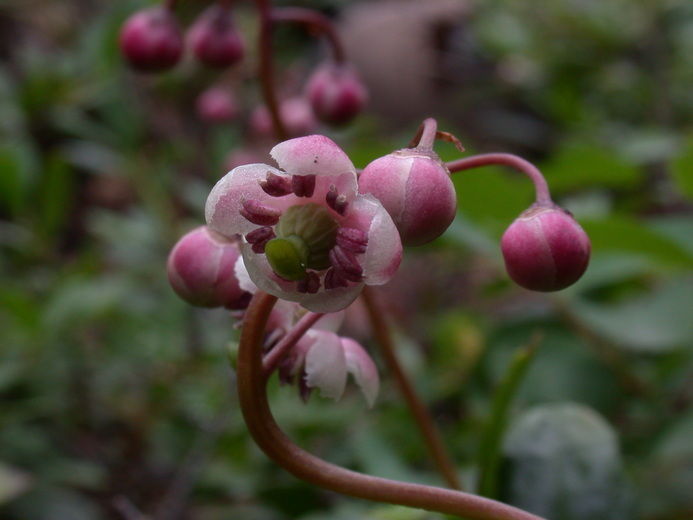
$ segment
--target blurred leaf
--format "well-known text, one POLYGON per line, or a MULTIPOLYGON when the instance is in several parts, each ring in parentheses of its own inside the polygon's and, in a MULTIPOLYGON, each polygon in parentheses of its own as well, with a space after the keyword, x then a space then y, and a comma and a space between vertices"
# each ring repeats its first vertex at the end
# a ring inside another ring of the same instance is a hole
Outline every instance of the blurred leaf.
POLYGON ((693 319, 693 281, 689 276, 672 279, 656 287, 647 294, 637 297, 631 297, 620 303, 607 305, 584 301, 575 301, 572 305, 573 311, 586 325, 616 344, 630 350, 653 353, 664 352, 685 347, 689 348, 693 347, 693 319))
POLYGON ((10 501, 27 491, 31 486, 31 478, 26 472, 18 470, 0 462, 0 505, 10 501))
POLYGON ((505 501, 543 517, 559 520, 632 520, 632 497, 623 475, 623 465, 614 430, 597 414, 588 407, 571 403, 561 403, 532 408, 521 415, 508 434, 505 446, 505 453, 507 457, 507 475, 505 501))
POLYGON ((682 153, 674 158, 671 164, 671 173, 673 178, 683 195, 692 200, 693 200, 693 136, 688 138, 687 142, 682 153))
POLYGON ((590 237, 593 252, 600 253, 607 251, 622 251, 641 255, 657 262, 663 267, 693 269, 693 255, 674 241, 660 233, 633 219, 624 216, 614 217, 597 220, 587 220, 583 219, 580 223, 590 237))
POLYGON ((40 224, 44 237, 55 238, 56 234, 61 232, 66 225, 75 198, 76 180, 75 170, 59 155, 55 155, 49 156, 44 167, 44 174, 40 197, 38 204, 35 209, 40 217, 40 224))
POLYGON ((642 171, 617 157, 612 150, 593 145, 567 144, 557 151, 548 162, 543 164, 541 169, 545 175, 552 192, 557 194, 562 192, 590 187, 628 189, 632 188, 642 181, 642 171))

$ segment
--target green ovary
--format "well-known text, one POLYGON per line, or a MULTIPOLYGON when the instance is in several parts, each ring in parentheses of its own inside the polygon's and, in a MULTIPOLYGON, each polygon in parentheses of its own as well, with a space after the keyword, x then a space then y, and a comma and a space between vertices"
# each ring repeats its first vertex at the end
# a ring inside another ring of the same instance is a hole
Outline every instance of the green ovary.
POLYGON ((312 269, 318 271, 330 268, 329 251, 334 247, 339 226, 327 208, 313 203, 303 205, 292 206, 284 212, 275 228, 276 237, 267 243, 265 249, 265 254, 272 268, 277 275, 287 280, 296 281, 303 280, 307 276, 306 269, 312 269))

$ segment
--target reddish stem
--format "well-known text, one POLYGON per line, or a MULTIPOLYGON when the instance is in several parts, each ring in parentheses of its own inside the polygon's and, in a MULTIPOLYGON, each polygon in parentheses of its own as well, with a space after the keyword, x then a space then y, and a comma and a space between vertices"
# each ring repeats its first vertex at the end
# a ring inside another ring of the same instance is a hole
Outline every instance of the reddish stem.
POLYGON ((267 321, 277 298, 258 291, 254 296, 246 313, 240 340, 237 376, 238 392, 241 409, 250 433, 260 448, 273 460, 295 476, 315 485, 361 499, 419 508, 458 516, 471 520, 542 520, 536 516, 508 505, 471 494, 429 486, 400 482, 366 475, 333 465, 306 452, 294 444, 277 425, 269 407, 262 361, 262 345, 267 321))
POLYGON ((256 0, 260 21, 259 48, 259 77, 261 82, 263 97, 271 117, 275 130, 276 135, 279 141, 283 141, 288 139, 288 132, 285 125, 282 120, 276 93, 272 55, 272 43, 273 23, 271 3, 270 0, 256 0))
POLYGON ((457 172, 474 168, 493 165, 502 165, 514 168, 525 174, 531 179, 535 186, 536 198, 535 204, 554 206, 552 201, 547 183, 540 171, 531 163, 524 159, 515 155, 506 153, 490 153, 488 154, 482 154, 449 162, 447 166, 451 173, 457 172))
POLYGON ((263 359, 263 369, 265 378, 268 378, 277 367, 281 361, 301 338, 324 314, 320 313, 308 313, 301 318, 296 324, 272 349, 263 359))
POLYGON ((382 312, 373 293, 367 286, 361 294, 375 335, 381 349, 382 354, 393 376, 395 381, 411 412, 439 472, 450 488, 460 490, 462 487, 457 475, 454 464, 426 407, 419 397, 395 354, 395 348, 382 312))
POLYGON ((331 47, 334 61, 340 64, 346 62, 346 55, 343 46, 333 23, 328 17, 320 13, 310 9, 295 7, 286 7, 272 10, 272 20, 278 23, 290 22, 295 23, 300 23, 319 35, 325 35, 331 47))

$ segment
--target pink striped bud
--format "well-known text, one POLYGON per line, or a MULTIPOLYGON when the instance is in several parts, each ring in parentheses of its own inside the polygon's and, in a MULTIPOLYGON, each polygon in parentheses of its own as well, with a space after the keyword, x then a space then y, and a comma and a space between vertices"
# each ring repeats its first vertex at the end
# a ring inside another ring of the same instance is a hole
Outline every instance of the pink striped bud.
POLYGON ((168 275, 171 286, 182 299, 193 305, 204 307, 225 307, 231 309, 244 309, 250 300, 250 294, 240 288, 234 269, 236 263, 240 255, 238 240, 228 238, 212 230, 204 225, 193 230, 181 238, 170 253, 167 264, 168 275))
POLYGON ((430 242, 439 236, 448 228, 455 216, 457 204, 456 193, 447 168, 434 151, 421 149, 403 149, 380 158, 367 165, 359 177, 359 192, 372 194, 381 202, 392 218, 399 232, 403 245, 420 245, 430 242))
POLYGON ((557 206, 534 205, 525 211, 511 224, 502 237, 501 246, 508 274, 517 284, 529 290, 547 292, 560 290, 569 286, 576 282, 586 270, 589 260, 591 248, 588 236, 569 212, 557 206))
POLYGON ((328 124, 336 126, 346 124, 362 111, 367 101, 367 91, 352 68, 343 64, 328 63, 321 66, 313 73, 306 86, 306 95, 318 119, 328 124))
POLYGON ((165 7, 155 7, 140 11, 132 15, 125 23, 120 32, 119 43, 121 51, 132 67, 141 71, 150 72, 159 72, 171 68, 179 61, 183 53, 184 45, 181 29, 173 13, 165 7))

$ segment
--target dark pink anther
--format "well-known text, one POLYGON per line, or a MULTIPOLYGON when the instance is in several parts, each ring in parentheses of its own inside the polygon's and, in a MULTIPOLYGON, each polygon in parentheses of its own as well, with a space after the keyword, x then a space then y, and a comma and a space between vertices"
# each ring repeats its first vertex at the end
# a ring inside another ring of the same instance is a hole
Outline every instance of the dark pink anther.
POLYGON ((266 180, 259 181, 259 183, 264 192, 273 197, 278 197, 286 195, 292 192, 292 183, 289 177, 278 175, 268 170, 266 180))
POLYGON ((240 214, 250 222, 262 226, 271 226, 277 224, 281 215, 281 211, 275 208, 258 202, 253 200, 245 200, 241 202, 243 207, 240 210, 240 214))
POLYGON ((328 206, 340 215, 344 216, 348 205, 345 195, 339 195, 335 185, 330 185, 328 192, 326 195, 326 202, 328 206))
POLYGON ((311 197, 314 193, 316 182, 316 175, 293 175, 291 181, 292 186, 292 190, 295 195, 299 197, 311 197))
POLYGON ((320 279, 316 272, 308 271, 306 277, 302 280, 297 283, 297 288, 298 292, 308 294, 315 294, 319 291, 320 287, 320 279))
POLYGON ((245 235, 246 240, 252 247, 253 253, 260 254, 264 253, 267 242, 276 237, 274 230, 270 227, 265 226, 254 230, 245 235))
POLYGON ((367 233, 355 228, 339 228, 336 240, 337 245, 348 251, 355 253, 363 253, 366 251, 368 242, 368 237, 367 233))
POLYGON ((349 286, 349 282, 335 269, 333 268, 328 270, 325 276, 324 283, 325 289, 328 290, 339 288, 344 288, 349 286))
POLYGON ((334 269, 338 272, 341 277, 349 281, 356 282, 360 282, 362 278, 363 269, 352 252, 346 250, 339 246, 335 246, 330 250, 329 257, 334 269))

